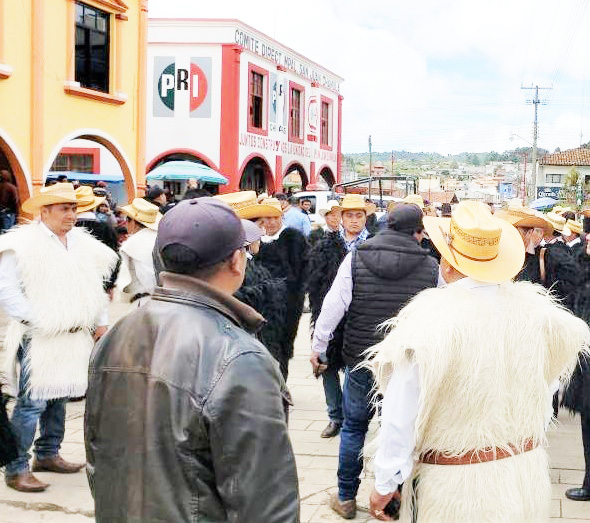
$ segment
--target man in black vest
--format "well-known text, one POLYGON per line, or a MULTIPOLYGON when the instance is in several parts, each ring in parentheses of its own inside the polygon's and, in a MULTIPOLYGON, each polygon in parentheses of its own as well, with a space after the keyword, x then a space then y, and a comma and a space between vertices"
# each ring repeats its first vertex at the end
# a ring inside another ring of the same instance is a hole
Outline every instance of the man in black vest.
POLYGON ((424 289, 436 286, 438 279, 438 266, 435 259, 419 245, 423 233, 422 212, 416 205, 404 204, 395 208, 389 215, 387 229, 365 242, 354 252, 349 253, 344 259, 332 286, 325 299, 314 332, 311 361, 314 371, 319 362, 319 354, 325 351, 331 336, 343 316, 347 314, 344 333, 343 358, 346 366, 343 393, 343 408, 344 420, 341 433, 338 474, 338 494, 334 494, 330 500, 331 509, 346 519, 353 519, 356 514, 356 496, 360 483, 359 477, 363 467, 361 454, 369 423, 375 410, 371 400, 373 389, 373 378, 370 370, 355 367, 364 360, 364 354, 367 349, 383 340, 385 333, 378 327, 385 321, 395 315, 411 298, 424 289))

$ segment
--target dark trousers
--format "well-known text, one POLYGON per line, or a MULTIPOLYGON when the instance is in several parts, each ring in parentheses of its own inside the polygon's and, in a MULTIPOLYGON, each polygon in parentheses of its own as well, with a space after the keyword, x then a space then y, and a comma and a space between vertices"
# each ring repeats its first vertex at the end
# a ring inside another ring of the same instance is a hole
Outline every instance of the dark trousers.
POLYGON ((323 384, 329 419, 332 422, 338 425, 342 425, 343 420, 342 407, 342 390, 340 380, 339 372, 337 368, 328 366, 327 370, 322 375, 323 384))
POLYGON ((28 376, 23 362, 25 358, 27 342, 24 342, 18 352, 18 359, 21 365, 19 384, 19 392, 15 407, 12 414, 11 423, 18 445, 18 457, 6 465, 6 476, 12 476, 29 472, 29 451, 34 442, 36 457, 40 459, 56 456, 64 439, 66 406, 67 399, 35 400, 31 399, 27 390, 28 376), (40 437, 34 441, 36 430, 39 423, 40 437))
POLYGON ((585 476, 583 486, 585 488, 590 489, 590 413, 582 413, 581 416, 582 436, 584 449, 585 463, 585 476))
POLYGON ((375 409, 371 400, 373 392, 373 386, 374 382, 372 373, 367 369, 353 370, 353 367, 346 366, 343 390, 343 423, 340 435, 339 462, 338 467, 338 493, 341 501, 355 499, 360 483, 360 476, 363 467, 362 452, 370 421, 374 415, 375 409))

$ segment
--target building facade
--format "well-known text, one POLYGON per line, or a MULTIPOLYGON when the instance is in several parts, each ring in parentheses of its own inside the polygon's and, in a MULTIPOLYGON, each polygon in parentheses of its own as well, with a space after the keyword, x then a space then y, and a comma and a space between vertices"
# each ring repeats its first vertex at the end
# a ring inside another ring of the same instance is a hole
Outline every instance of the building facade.
POLYGON ((571 182, 573 180, 567 180, 568 175, 574 168, 579 176, 579 182, 584 186, 590 182, 590 149, 584 148, 578 148, 545 155, 539 161, 536 184, 536 197, 542 197, 547 196, 556 199, 561 199, 563 195, 562 190, 567 181, 571 182))
POLYGON ((124 175, 127 197, 132 197, 145 186, 145 87, 144 83, 147 45, 147 0, 0 0, 0 169, 7 169, 14 175, 22 200, 28 197, 44 185, 47 174, 59 153, 72 140, 79 138, 90 140, 108 149, 116 159, 124 175))
POLYGON ((339 93, 342 78, 238 20, 168 19, 150 19, 148 32, 147 93, 147 171, 166 161, 182 159, 201 162, 225 175, 229 180, 229 185, 220 187, 223 192, 251 189, 273 193, 282 191, 284 177, 294 173, 299 174, 304 189, 323 180, 330 186, 341 179, 341 161, 342 97, 339 93))

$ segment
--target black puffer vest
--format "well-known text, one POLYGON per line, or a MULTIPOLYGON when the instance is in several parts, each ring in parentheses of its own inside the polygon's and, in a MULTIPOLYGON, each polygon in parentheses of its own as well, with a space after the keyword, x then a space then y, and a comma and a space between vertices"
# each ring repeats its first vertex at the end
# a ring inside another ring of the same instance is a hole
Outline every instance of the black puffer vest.
POLYGON ((346 320, 343 351, 344 363, 349 366, 354 366, 363 360, 363 353, 370 347, 383 340, 384 334, 378 327, 385 321, 397 315, 399 311, 411 298, 424 289, 437 286, 438 266, 435 259, 408 234, 386 229, 360 246, 352 258, 353 293, 346 320))

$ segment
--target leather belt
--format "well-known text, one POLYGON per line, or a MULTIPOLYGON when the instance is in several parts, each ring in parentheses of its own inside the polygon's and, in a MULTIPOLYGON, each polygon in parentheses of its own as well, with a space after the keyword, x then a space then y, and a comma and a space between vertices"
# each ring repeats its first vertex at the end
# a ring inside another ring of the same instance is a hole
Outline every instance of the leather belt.
POLYGON ((426 452, 421 455, 420 460, 422 463, 438 465, 465 465, 481 463, 503 459, 532 450, 537 446, 533 439, 528 439, 523 442, 522 448, 511 444, 509 446, 510 450, 496 447, 470 451, 460 456, 446 456, 441 452, 432 450, 426 452))
POLYGON ((138 293, 131 297, 130 302, 131 303, 132 303, 142 298, 150 296, 150 293, 145 292, 143 293, 138 293))

